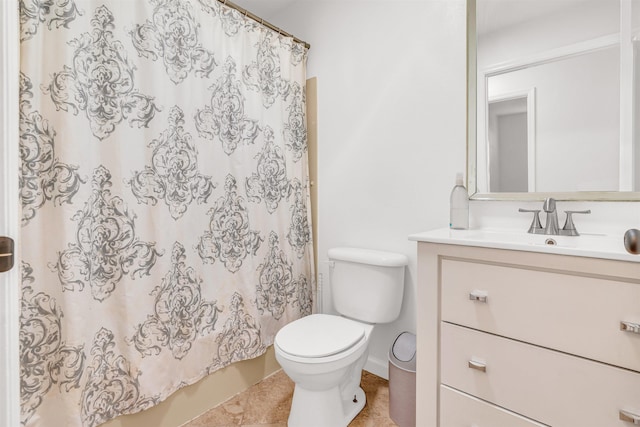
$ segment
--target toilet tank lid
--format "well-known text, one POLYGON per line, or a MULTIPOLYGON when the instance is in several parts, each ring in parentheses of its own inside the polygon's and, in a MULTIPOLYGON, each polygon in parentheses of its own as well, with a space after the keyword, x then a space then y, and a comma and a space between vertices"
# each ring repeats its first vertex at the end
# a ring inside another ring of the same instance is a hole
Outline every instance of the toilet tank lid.
POLYGON ((340 247, 336 248, 332 248, 328 250, 328 256, 330 260, 336 260, 373 265, 387 267, 400 267, 408 264, 408 258, 403 254, 368 249, 344 247, 340 247))

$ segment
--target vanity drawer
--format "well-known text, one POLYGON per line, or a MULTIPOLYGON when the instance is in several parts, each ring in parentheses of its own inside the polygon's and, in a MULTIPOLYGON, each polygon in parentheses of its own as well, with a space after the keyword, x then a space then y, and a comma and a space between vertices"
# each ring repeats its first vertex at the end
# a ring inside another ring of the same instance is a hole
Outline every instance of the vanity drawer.
POLYGON ((640 373, 611 366, 447 323, 441 323, 441 383, 554 427, 629 427, 632 423, 619 420, 620 409, 640 416, 640 373), (474 362, 476 367, 472 369, 470 361, 474 362))
POLYGON ((604 277, 590 277, 529 269, 448 259, 443 259, 441 267, 442 320, 578 355, 635 370, 640 372, 640 334, 621 330, 622 321, 640 325, 640 284, 614 280, 604 277), (471 295, 479 296, 477 300, 470 299, 471 295), (482 301, 483 294, 487 296, 486 302, 482 301))
POLYGON ((450 388, 446 386, 440 386, 440 427, 466 427, 470 426, 483 427, 546 427, 536 422, 466 394, 450 388))

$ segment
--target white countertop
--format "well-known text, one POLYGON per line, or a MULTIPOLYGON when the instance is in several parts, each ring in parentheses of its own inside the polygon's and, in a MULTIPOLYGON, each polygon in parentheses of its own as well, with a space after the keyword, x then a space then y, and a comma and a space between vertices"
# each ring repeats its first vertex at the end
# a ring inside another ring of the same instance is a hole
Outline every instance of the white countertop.
POLYGON ((514 250, 607 259, 636 262, 640 262, 640 255, 634 255, 627 252, 624 246, 623 235, 617 236, 590 234, 585 234, 578 236, 561 236, 539 235, 530 234, 525 231, 519 231, 487 229, 453 230, 448 228, 444 228, 410 235, 409 240, 424 242, 470 246, 514 250), (547 239, 552 239, 556 242, 555 246, 545 243, 547 239))

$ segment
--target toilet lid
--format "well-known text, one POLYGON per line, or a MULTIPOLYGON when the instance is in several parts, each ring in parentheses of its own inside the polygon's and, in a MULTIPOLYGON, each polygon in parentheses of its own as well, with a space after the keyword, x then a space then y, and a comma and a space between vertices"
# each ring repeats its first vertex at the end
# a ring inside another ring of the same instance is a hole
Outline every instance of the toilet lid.
POLYGON ((277 333, 275 341, 279 348, 289 354, 300 357, 324 357, 339 353, 351 347, 361 340, 365 333, 363 326, 351 320, 339 316, 320 314, 314 314, 300 319, 285 326, 277 333))

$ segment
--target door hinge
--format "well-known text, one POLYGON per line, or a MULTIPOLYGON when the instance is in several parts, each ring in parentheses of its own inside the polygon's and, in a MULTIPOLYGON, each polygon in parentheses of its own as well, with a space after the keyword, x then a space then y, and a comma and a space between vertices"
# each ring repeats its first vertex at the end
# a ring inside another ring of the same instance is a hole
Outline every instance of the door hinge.
POLYGON ((13 239, 4 236, 0 236, 0 273, 5 272, 11 270, 14 264, 14 243, 13 239))

